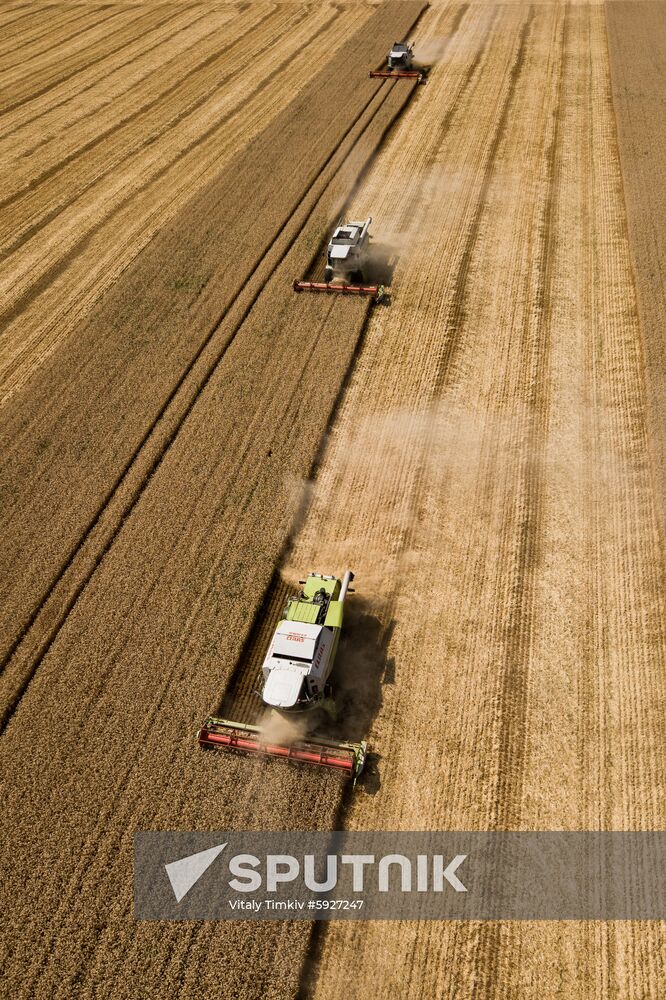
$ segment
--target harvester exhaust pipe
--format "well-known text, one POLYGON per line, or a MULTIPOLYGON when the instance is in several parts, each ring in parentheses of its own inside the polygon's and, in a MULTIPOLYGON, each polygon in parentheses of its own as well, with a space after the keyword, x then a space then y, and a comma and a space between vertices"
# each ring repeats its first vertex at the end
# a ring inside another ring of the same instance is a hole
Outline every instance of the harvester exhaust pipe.
POLYGON ((351 570, 347 570, 344 575, 341 588, 340 594, 338 598, 340 602, 343 602, 345 598, 348 591, 349 585, 354 579, 354 574, 351 570))

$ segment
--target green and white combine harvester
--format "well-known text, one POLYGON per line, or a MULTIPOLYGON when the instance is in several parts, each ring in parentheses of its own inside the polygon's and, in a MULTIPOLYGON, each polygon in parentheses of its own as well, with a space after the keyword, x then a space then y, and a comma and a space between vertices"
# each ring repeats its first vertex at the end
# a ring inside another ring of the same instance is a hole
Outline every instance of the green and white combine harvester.
MULTIPOLYGON (((344 602, 354 575, 349 569, 342 579, 315 573, 309 575, 300 594, 289 598, 282 620, 278 624, 262 666, 263 689, 261 695, 264 705, 288 720, 317 709, 323 709, 330 714, 333 707, 331 676, 342 630, 344 602)), ((288 743, 272 742, 263 737, 261 727, 210 716, 199 731, 198 740, 202 747, 258 754, 333 769, 356 780, 364 766, 367 754, 367 741, 349 742, 314 736, 288 743)))

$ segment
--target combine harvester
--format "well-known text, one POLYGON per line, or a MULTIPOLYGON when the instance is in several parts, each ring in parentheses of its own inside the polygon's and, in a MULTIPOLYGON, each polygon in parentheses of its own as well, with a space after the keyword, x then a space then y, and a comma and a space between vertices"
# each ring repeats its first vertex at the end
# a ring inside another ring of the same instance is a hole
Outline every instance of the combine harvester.
POLYGON ((425 82, 425 70, 412 68, 414 53, 414 44, 405 42, 394 42, 387 58, 387 69, 370 71, 369 76, 373 78, 396 79, 417 79, 419 83, 425 82))
POLYGON ((335 229, 328 245, 323 283, 304 280, 294 280, 293 287, 297 292, 305 291, 347 295, 371 296, 377 304, 386 298, 387 293, 384 284, 365 284, 370 255, 370 237, 369 228, 373 218, 370 217, 363 221, 353 221, 339 225, 335 229))
MULTIPOLYGON (((284 718, 292 720, 316 709, 332 714, 334 707, 330 679, 342 629, 344 601, 354 575, 349 569, 342 580, 312 572, 303 583, 302 593, 288 599, 283 618, 277 626, 262 666, 263 688, 261 697, 264 704, 284 718)), ((367 754, 367 742, 348 742, 313 736, 290 743, 270 742, 263 738, 261 727, 209 716, 197 735, 200 747, 259 754, 294 762, 326 767, 352 778, 355 783, 364 766, 367 754)))

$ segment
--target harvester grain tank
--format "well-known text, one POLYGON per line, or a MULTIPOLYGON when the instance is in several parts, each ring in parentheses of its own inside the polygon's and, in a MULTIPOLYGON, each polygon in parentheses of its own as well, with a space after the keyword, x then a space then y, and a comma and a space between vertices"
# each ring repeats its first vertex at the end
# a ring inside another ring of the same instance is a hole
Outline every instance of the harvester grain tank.
POLYGON ((365 220, 348 222, 337 225, 331 237, 327 248, 323 282, 316 282, 305 280, 294 280, 293 285, 295 291, 308 291, 347 295, 371 296, 376 302, 381 302, 387 293, 383 285, 366 283, 370 258, 370 235, 369 228, 373 218, 369 217, 365 220))
MULTIPOLYGON (((262 666, 262 700, 264 705, 285 718, 290 718, 317 708, 329 709, 332 702, 331 678, 343 623, 343 607, 354 574, 348 570, 342 579, 315 573, 309 575, 300 593, 288 599, 283 616, 276 628, 262 666)), ((290 761, 327 767, 356 779, 364 766, 368 743, 340 741, 316 735, 288 743, 270 741, 263 737, 261 727, 210 716, 199 731, 198 740, 202 747, 261 754, 290 761)))

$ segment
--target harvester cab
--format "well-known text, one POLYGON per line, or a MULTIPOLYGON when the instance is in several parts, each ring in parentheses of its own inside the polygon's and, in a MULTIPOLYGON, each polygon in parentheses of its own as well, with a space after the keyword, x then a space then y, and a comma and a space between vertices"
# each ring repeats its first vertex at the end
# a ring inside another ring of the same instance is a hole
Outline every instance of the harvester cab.
POLYGON ((305 280, 296 280, 292 283, 295 291, 327 292, 336 294, 370 296, 377 302, 382 302, 387 291, 382 284, 365 284, 370 256, 370 235, 369 228, 373 218, 369 217, 361 221, 351 221, 337 225, 331 237, 327 248, 323 282, 316 282, 305 280))
MULTIPOLYGON (((262 667, 263 688, 261 697, 264 704, 286 718, 324 704, 331 694, 330 676, 333 668, 343 622, 343 604, 355 574, 348 570, 342 579, 315 573, 309 575, 300 594, 289 598, 282 618, 276 628, 262 667)), ((254 754, 328 768, 356 780, 365 765, 368 743, 341 741, 321 736, 312 736, 283 743, 264 736, 261 726, 210 716, 196 735, 200 745, 204 749, 223 749, 245 754, 254 754)))

